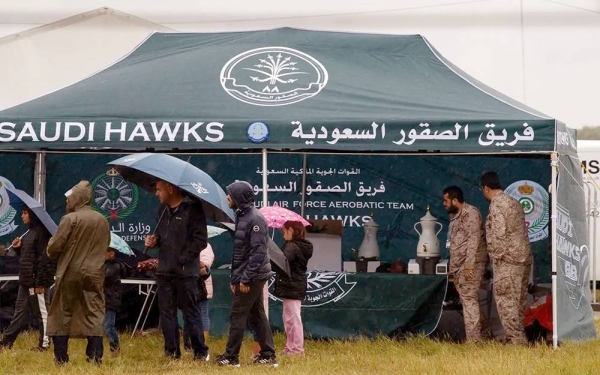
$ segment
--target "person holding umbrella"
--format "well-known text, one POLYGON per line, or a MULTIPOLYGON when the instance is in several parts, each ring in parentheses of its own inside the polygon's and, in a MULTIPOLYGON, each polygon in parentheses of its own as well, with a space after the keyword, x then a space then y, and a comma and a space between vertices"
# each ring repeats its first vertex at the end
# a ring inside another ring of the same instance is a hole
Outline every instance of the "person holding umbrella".
POLYGON ((68 342, 70 338, 87 338, 86 354, 88 362, 100 364, 103 356, 103 345, 102 340, 104 332, 103 325, 105 314, 105 299, 103 291, 106 250, 110 240, 109 224, 106 218, 91 208, 92 192, 90 182, 83 180, 65 193, 67 214, 63 216, 55 233, 50 240, 47 249, 48 256, 52 259, 58 259, 55 292, 51 305, 48 321, 48 335, 53 337, 55 362, 62 365, 69 361, 68 342))
POLYGON ((160 210, 158 223, 154 234, 146 237, 145 244, 147 248, 160 247, 157 265, 157 291, 161 326, 165 341, 165 355, 174 358, 180 358, 179 332, 176 315, 177 306, 182 309, 186 326, 190 328, 191 343, 195 360, 209 360, 208 348, 205 344, 197 301, 197 279, 199 275, 199 252, 207 247, 207 218, 217 222, 233 222, 234 214, 228 204, 224 191, 208 174, 191 164, 176 157, 160 153, 139 153, 125 156, 109 163, 128 181, 136 184, 155 194, 163 205, 160 210))
POLYGON ((162 205, 156 229, 155 234, 146 237, 145 244, 148 248, 160 247, 158 257, 158 267, 156 273, 158 302, 161 327, 164 338, 164 349, 167 356, 176 359, 181 357, 177 312, 178 307, 182 310, 186 327, 189 334, 195 360, 209 361, 208 348, 205 343, 198 307, 197 295, 198 293, 197 280, 199 276, 199 252, 207 247, 207 229, 206 218, 201 204, 192 200, 181 190, 177 186, 162 180, 157 180, 155 188, 155 194, 162 205))
POLYGON ((47 228, 43 225, 33 211, 23 204, 21 214, 22 222, 30 228, 24 235, 13 240, 12 247, 20 253, 19 266, 19 288, 13 317, 10 324, 4 332, 3 338, 0 342, 0 348, 11 348, 16 340, 18 335, 30 325, 30 313, 33 313, 39 328, 39 336, 38 345, 35 350, 44 351, 48 349, 50 345, 46 330, 47 326, 48 309, 50 305, 49 296, 49 289, 54 282, 55 262, 49 259, 46 253, 46 248, 51 235, 47 228))
POLYGON ((259 364, 277 367, 278 363, 276 358, 272 332, 264 310, 263 299, 263 293, 264 285, 271 275, 271 266, 267 248, 268 238, 266 221, 254 205, 254 193, 251 185, 244 181, 237 181, 227 187, 227 199, 231 208, 236 210, 237 223, 234 236, 233 260, 231 269, 230 288, 233 294, 233 300, 231 308, 229 334, 225 353, 217 358, 217 365, 239 367, 239 354, 245 330, 248 324, 256 329, 257 336, 261 349, 260 355, 254 360, 254 364, 259 364))

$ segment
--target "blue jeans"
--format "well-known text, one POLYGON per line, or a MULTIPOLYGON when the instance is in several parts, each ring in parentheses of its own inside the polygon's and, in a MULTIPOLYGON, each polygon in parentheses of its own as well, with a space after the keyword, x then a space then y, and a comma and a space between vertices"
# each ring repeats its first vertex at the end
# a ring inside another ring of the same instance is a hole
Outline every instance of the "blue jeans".
POLYGON ((105 334, 108 340, 111 351, 115 351, 119 350, 119 339, 117 331, 115 326, 116 318, 116 311, 111 309, 106 309, 105 314, 104 324, 104 328, 105 334))
POLYGON ((203 300, 205 301, 199 301, 200 313, 203 329, 205 331, 210 331, 210 322, 209 311, 208 300, 203 300))

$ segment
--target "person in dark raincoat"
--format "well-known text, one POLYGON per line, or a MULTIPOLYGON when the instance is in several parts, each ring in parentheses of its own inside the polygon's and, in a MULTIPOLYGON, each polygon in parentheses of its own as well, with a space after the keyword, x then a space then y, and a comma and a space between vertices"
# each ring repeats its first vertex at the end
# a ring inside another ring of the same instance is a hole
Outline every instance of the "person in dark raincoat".
POLYGON ((263 299, 263 289, 272 272, 267 247, 267 227, 264 217, 254 205, 254 193, 250 184, 244 181, 237 181, 227 186, 227 197, 230 207, 236 210, 236 224, 230 282, 230 288, 233 294, 233 299, 231 308, 229 333, 225 353, 217 357, 217 364, 221 366, 232 366, 239 367, 239 354, 245 329, 249 326, 254 330, 261 348, 260 355, 254 359, 254 363, 274 367, 278 366, 275 351, 272 332, 264 310, 263 299))
POLYGON ((38 345, 34 350, 43 351, 49 349, 49 339, 46 333, 49 299, 49 289, 54 282, 55 262, 49 260, 46 253, 46 249, 50 234, 37 217, 28 207, 23 206, 22 215, 23 223, 29 226, 29 230, 21 237, 15 239, 12 244, 16 251, 20 253, 19 262, 19 288, 13 317, 10 324, 4 332, 4 336, 0 343, 0 349, 12 347, 19 334, 30 325, 30 313, 33 313, 37 322, 39 331, 39 338, 38 345))
POLYGON ((56 364, 62 364, 69 361, 68 350, 68 338, 87 338, 88 343, 86 350, 88 361, 100 364, 103 354, 103 323, 105 315, 105 299, 103 290, 105 253, 110 241, 109 223, 105 217, 91 208, 92 190, 89 181, 81 181, 65 194, 67 198, 66 205, 68 213, 62 218, 54 236, 50 239, 47 250, 48 256, 52 259, 58 259, 55 292, 51 305, 48 320, 48 335, 53 339, 56 364))
POLYGON ((104 328, 111 352, 117 352, 120 350, 119 337, 116 328, 116 319, 122 303, 123 286, 120 279, 126 278, 129 273, 129 267, 124 261, 116 257, 117 250, 109 247, 106 253, 104 286, 105 302, 105 313, 104 328))

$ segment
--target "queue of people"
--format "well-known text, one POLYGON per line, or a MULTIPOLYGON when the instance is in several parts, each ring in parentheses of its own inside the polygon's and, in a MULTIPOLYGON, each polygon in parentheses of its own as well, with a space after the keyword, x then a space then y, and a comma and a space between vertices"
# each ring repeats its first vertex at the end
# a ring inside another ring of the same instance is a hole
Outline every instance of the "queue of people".
MULTIPOLYGON (((52 339, 56 364, 69 362, 68 343, 71 338, 87 338, 86 356, 89 362, 101 363, 104 352, 102 338, 106 334, 111 352, 118 352, 120 348, 115 320, 122 293, 120 282, 127 274, 127 266, 115 260, 115 250, 108 248, 110 233, 107 220, 91 208, 92 191, 89 182, 83 180, 65 193, 67 213, 61 220, 56 233, 51 237, 32 212, 24 208, 21 217, 32 233, 23 240, 17 238, 12 245, 21 252, 20 286, 14 317, 0 344, 0 348, 11 348, 19 333, 28 326, 27 314, 33 312, 40 326, 38 350, 47 350, 52 339), (54 298, 49 306, 48 289, 55 282, 54 298)), ((506 334, 506 343, 526 344, 523 326, 527 286, 531 263, 531 253, 523 210, 519 202, 504 193, 496 173, 488 172, 481 177, 481 191, 490 205, 485 224, 479 210, 466 202, 461 188, 452 185, 443 191, 443 203, 451 218, 448 234, 450 269, 462 302, 467 339, 476 342, 484 340, 488 326, 479 303, 478 292, 487 265, 490 260, 494 276, 493 288, 500 318, 506 334)), ((209 328, 208 300, 212 298, 212 285, 209 277, 214 255, 208 243, 206 218, 201 204, 191 199, 176 186, 164 181, 157 181, 156 195, 161 204, 155 234, 146 237, 145 244, 148 248, 159 247, 158 258, 155 262, 160 325, 164 340, 164 353, 169 358, 178 360, 181 356, 177 309, 183 314, 184 337, 196 360, 210 361, 207 344, 209 328)), ((267 245, 268 239, 266 221, 254 204, 254 190, 246 181, 237 181, 227 187, 227 199, 236 216, 230 288, 233 297, 230 314, 228 339, 225 351, 215 359, 220 366, 239 366, 239 354, 245 331, 250 327, 257 347, 253 363, 278 367, 273 335, 264 308, 264 288, 272 273, 267 245)), ((301 316, 301 304, 307 289, 307 265, 313 251, 302 223, 289 221, 284 224, 281 232, 286 242, 283 251, 290 264, 290 275, 276 268, 274 294, 283 299, 283 320, 287 339, 283 354, 304 355, 304 334, 301 316)))

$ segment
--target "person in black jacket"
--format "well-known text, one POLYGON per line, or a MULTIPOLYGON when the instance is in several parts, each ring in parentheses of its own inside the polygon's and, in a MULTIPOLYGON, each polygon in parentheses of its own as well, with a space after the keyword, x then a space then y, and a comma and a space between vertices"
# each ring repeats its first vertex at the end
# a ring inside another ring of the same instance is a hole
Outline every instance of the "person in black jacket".
POLYGON ((117 314, 121 306, 123 290, 121 282, 121 279, 126 277, 128 273, 128 266, 121 260, 116 257, 116 250, 109 247, 106 254, 104 286, 105 302, 105 309, 104 330, 108 340, 111 352, 116 352, 120 349, 118 333, 115 326, 117 314))
POLYGON ((54 283, 54 278, 56 262, 49 259, 46 253, 46 248, 51 235, 37 217, 28 207, 23 206, 21 216, 23 223, 29 226, 29 230, 21 237, 13 240, 12 244, 15 250, 20 252, 19 269, 19 288, 13 317, 10 324, 4 332, 4 336, 0 343, 0 348, 12 348, 17 336, 29 326, 31 312, 35 316, 39 329, 39 338, 38 345, 35 350, 43 351, 48 349, 50 345, 49 339, 46 333, 48 310, 50 306, 49 295, 49 289, 54 283))
POLYGON ((313 253, 313 244, 305 239, 306 233, 304 226, 299 222, 291 221, 287 221, 282 228, 283 236, 286 241, 283 251, 289 263, 291 273, 291 277, 281 270, 277 270, 274 291, 275 296, 282 298, 283 304, 283 321, 287 339, 283 353, 294 355, 302 355, 304 352, 304 337, 303 326, 301 318, 301 302, 306 297, 307 283, 307 264, 313 253))
POLYGON ((269 256, 267 250, 267 226, 263 217, 254 205, 254 193, 251 185, 244 181, 238 181, 227 186, 227 197, 230 207, 236 211, 236 225, 230 283, 230 288, 233 294, 233 298, 230 315, 230 323, 228 340, 225 353, 217 358, 217 364, 224 366, 234 366, 239 367, 239 354, 245 330, 248 324, 255 328, 262 351, 253 363, 278 367, 272 333, 263 305, 263 292, 264 286, 271 274, 271 268, 269 256))
POLYGON ((188 330, 195 359, 205 361, 209 360, 208 349, 204 340, 202 325, 198 310, 197 293, 197 280, 199 276, 199 254, 207 245, 207 227, 205 214, 200 203, 192 201, 186 194, 170 183, 160 180, 156 184, 156 195, 162 204, 155 235, 147 236, 144 244, 149 248, 160 246, 156 275, 158 302, 161 327, 164 336, 165 344, 164 349, 167 356, 176 359, 181 357, 179 333, 177 318, 177 307, 182 310, 186 326, 188 330))
MULTIPOLYGON (((201 311, 200 302, 208 300, 208 292, 207 288, 206 281, 211 275, 211 271, 209 267, 199 260, 200 277, 198 279, 197 285, 198 289, 198 293, 197 297, 198 303, 198 309, 201 317, 201 311)), ((191 340, 189 332, 185 323, 182 326, 183 334, 184 348, 187 350, 191 350, 191 340)), ((181 321, 180 315, 182 315, 180 309, 177 313, 178 317, 178 321, 181 321)), ((207 328, 204 323, 204 320, 201 319, 203 328, 206 332, 207 328)), ((205 343, 207 338, 204 334, 205 343)))

